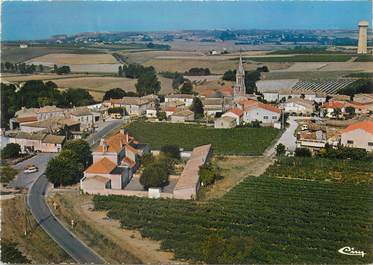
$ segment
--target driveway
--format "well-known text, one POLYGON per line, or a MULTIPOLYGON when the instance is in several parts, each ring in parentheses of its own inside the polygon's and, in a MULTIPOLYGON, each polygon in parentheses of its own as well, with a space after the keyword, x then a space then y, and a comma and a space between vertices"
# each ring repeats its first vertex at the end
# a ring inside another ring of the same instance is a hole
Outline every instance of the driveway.
POLYGON ((304 117, 296 117, 290 116, 288 119, 289 126, 287 127, 285 131, 274 145, 268 150, 263 154, 266 156, 274 156, 276 152, 276 146, 281 143, 285 146, 286 150, 291 152, 295 151, 296 147, 296 139, 295 132, 298 126, 297 119, 304 119, 304 117))

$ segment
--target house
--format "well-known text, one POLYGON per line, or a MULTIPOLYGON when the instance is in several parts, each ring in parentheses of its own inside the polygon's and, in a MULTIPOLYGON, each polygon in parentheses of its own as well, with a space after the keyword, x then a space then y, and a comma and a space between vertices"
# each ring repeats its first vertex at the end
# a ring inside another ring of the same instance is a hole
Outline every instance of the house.
POLYGON ((214 128, 222 128, 226 129, 229 128, 233 128, 237 126, 237 121, 235 117, 227 116, 222 116, 222 117, 215 119, 214 124, 214 128))
POLYGON ((297 139, 296 143, 297 147, 310 149, 313 151, 317 151, 321 149, 322 148, 324 148, 327 142, 326 132, 320 129, 315 131, 311 130, 301 131, 297 133, 297 139))
POLYGON ((241 108, 232 108, 223 114, 222 117, 231 117, 235 119, 236 125, 238 125, 242 122, 244 113, 241 108))
POLYGON ((18 132, 13 136, 9 138, 9 143, 16 143, 20 145, 22 153, 31 152, 46 152, 51 153, 60 152, 65 141, 66 140, 65 136, 52 135, 45 133, 34 133, 18 132))
POLYGON ((206 98, 202 100, 202 101, 204 108, 205 115, 210 116, 214 116, 218 113, 222 113, 225 111, 224 106, 224 99, 222 98, 206 98))
POLYGON ((276 102, 280 101, 284 96, 287 100, 287 98, 292 95, 292 89, 296 84, 299 80, 297 79, 282 79, 278 80, 260 80, 256 82, 256 84, 258 92, 262 93, 265 100, 269 102, 276 102))
POLYGON ((165 96, 165 103, 175 103, 180 102, 184 103, 186 107, 187 107, 191 106, 193 102, 194 96, 190 94, 172 94, 165 96))
POLYGON ((95 122, 95 116, 94 114, 89 108, 85 107, 81 107, 79 108, 73 108, 70 113, 70 118, 76 121, 80 122, 81 125, 86 128, 91 128, 94 126, 95 122))
POLYGON ((250 123, 254 121, 258 121, 262 123, 263 125, 268 126, 272 126, 277 122, 279 121, 281 114, 281 110, 278 108, 270 104, 265 104, 260 102, 252 101, 247 101, 246 104, 240 105, 243 106, 243 122, 248 123, 250 123))
POLYGON ((123 189, 127 185, 138 168, 140 164, 140 158, 145 154, 150 152, 149 146, 138 142, 126 132, 121 129, 118 133, 106 139, 101 139, 100 143, 93 153, 93 164, 84 171, 84 176, 80 181, 80 186, 83 191, 90 194, 111 194, 123 189))
POLYGON ((9 124, 10 122, 10 129, 12 130, 18 126, 22 124, 33 122, 40 121, 52 118, 58 118, 65 117, 65 109, 62 109, 57 107, 53 105, 54 106, 45 106, 41 108, 28 108, 22 107, 21 110, 17 111, 14 118, 10 119, 9 124))
POLYGON ((40 132, 44 132, 52 134, 56 134, 60 132, 62 130, 67 129, 70 131, 80 131, 80 122, 76 120, 66 118, 62 117, 57 117, 53 118, 49 118, 44 120, 34 122, 22 123, 20 125, 20 131, 25 132, 31 133, 40 132))
POLYGON ((314 108, 313 101, 305 100, 307 99, 295 98, 291 98, 286 101, 286 102, 281 104, 282 107, 285 113, 295 114, 300 115, 310 115, 314 112, 314 108))
POLYGON ((156 118, 157 116, 157 111, 155 107, 149 107, 148 109, 147 107, 146 113, 146 117, 149 118, 156 118))
POLYGON ((194 148, 189 159, 186 164, 181 175, 178 180, 175 186, 173 193, 175 199, 196 199, 198 191, 200 187, 200 182, 199 171, 200 167, 206 164, 211 159, 212 151, 211 144, 208 144, 194 148))
POLYGON ((369 93, 371 94, 355 94, 352 103, 354 103, 358 105, 363 105, 368 111, 373 112, 373 93, 369 93))
POLYGON ((193 121, 195 117, 194 114, 194 112, 189 110, 183 110, 175 112, 171 115, 171 122, 180 122, 193 121))
POLYGON ((366 106, 363 105, 350 102, 333 100, 329 100, 329 101, 324 103, 321 107, 321 110, 325 113, 324 115, 329 118, 340 118, 344 116, 348 115, 347 107, 348 108, 353 108, 355 112, 355 114, 365 114, 369 113, 369 111, 366 106))
POLYGON ((120 107, 125 108, 125 109, 128 114, 128 115, 135 116, 142 116, 146 114, 147 107, 148 108, 152 106, 154 107, 154 102, 151 98, 139 97, 124 97, 120 99, 113 99, 107 100, 103 102, 103 105, 109 108, 120 107))
POLYGON ((360 121, 362 122, 355 123, 350 125, 341 132, 341 144, 345 146, 357 148, 362 148, 368 151, 373 151, 373 121, 360 121))

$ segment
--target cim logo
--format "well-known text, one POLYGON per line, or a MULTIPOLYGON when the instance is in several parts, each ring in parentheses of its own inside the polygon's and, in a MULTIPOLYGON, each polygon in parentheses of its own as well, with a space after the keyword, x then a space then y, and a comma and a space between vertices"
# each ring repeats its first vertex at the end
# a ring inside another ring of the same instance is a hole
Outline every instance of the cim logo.
POLYGON ((359 256, 363 257, 367 254, 363 251, 359 251, 354 249, 354 248, 347 246, 345 246, 338 250, 339 253, 346 255, 355 256, 359 256))

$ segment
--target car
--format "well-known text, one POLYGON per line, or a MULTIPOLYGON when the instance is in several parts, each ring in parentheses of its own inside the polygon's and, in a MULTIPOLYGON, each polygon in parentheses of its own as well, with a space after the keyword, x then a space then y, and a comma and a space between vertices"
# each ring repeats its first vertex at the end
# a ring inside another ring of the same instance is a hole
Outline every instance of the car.
POLYGON ((38 167, 34 165, 30 165, 28 166, 24 169, 24 173, 33 173, 38 172, 38 167))

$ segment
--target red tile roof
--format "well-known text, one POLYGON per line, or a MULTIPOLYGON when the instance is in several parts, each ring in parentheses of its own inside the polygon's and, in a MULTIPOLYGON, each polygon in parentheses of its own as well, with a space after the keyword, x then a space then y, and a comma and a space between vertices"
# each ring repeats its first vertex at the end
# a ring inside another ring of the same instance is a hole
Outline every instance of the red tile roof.
POLYGON ((104 158, 94 163, 89 167, 85 170, 85 173, 94 174, 109 174, 116 168, 116 164, 109 159, 105 157, 104 158))
MULTIPOLYGON (((105 138, 105 142, 108 146, 108 148, 107 152, 114 152, 118 153, 119 152, 123 149, 124 145, 128 144, 127 138, 127 134, 126 133, 118 132, 118 133, 106 139, 105 138)), ((103 152, 104 150, 104 146, 100 144, 96 149, 95 151, 98 152, 103 152)), ((128 135, 128 138, 130 142, 133 138, 128 135)))
POLYGON ((243 115, 243 111, 239 108, 233 108, 228 111, 229 112, 233 113, 240 117, 243 115))
POLYGON ((130 157, 125 157, 122 161, 122 163, 127 165, 132 168, 133 167, 136 165, 136 162, 129 158, 130 157))
POLYGON ((373 134, 373 121, 364 121, 356 123, 350 125, 341 132, 344 133, 352 131, 359 129, 361 129, 371 134, 373 134))
POLYGON ((258 105, 259 108, 262 108, 267 110, 270 111, 278 113, 281 113, 281 110, 278 108, 270 104, 266 104, 259 102, 258 105))
POLYGON ((35 116, 29 116, 27 117, 19 117, 15 120, 19 123, 29 122, 33 122, 37 121, 37 117, 35 116))

